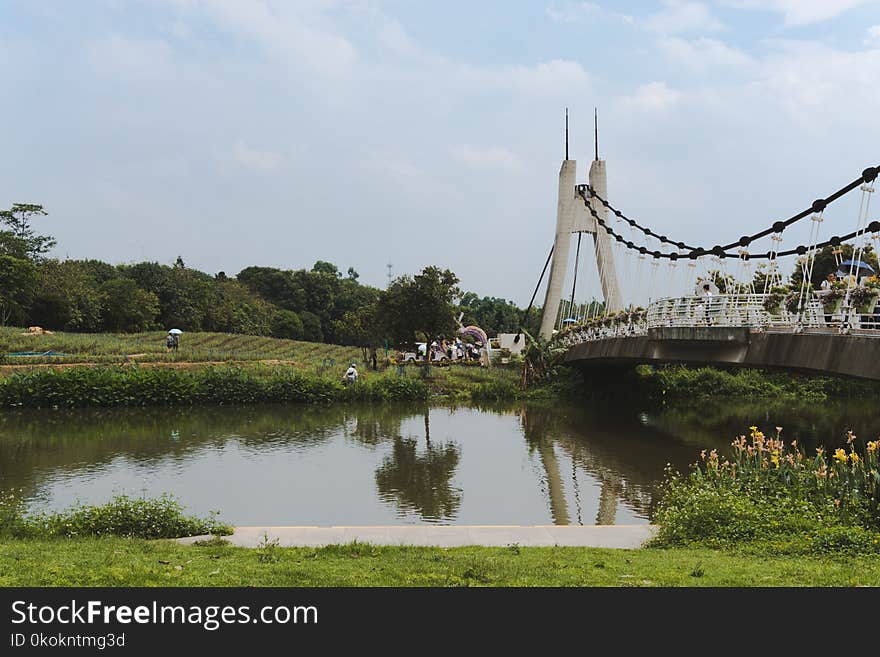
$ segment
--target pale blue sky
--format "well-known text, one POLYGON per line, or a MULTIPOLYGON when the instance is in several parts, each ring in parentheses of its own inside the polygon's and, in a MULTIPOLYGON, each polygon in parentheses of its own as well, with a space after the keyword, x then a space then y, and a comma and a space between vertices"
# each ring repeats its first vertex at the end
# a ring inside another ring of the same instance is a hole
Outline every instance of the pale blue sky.
MULTIPOLYGON (((250 263, 298 269, 321 259, 356 268, 367 283, 384 287, 387 261, 397 274, 414 272, 428 263, 452 268, 467 289, 527 302, 552 241, 564 106, 572 108, 572 156, 587 166, 592 152, 592 107, 600 107, 600 153, 608 162, 610 199, 632 215, 690 243, 716 244, 790 215, 880 162, 880 2, 869 0, 759 0, 592 2, 483 2, 202 0, 98 1, 0 0, 0 78, 6 95, 0 107, 0 204, 42 202, 51 214, 39 226, 59 239, 58 256, 125 262, 150 258, 170 264, 179 253, 193 267, 233 274, 250 263)), ((854 229, 858 200, 828 211, 823 231, 844 233, 854 229)), ((587 263, 578 281, 584 294, 599 290, 587 263)))

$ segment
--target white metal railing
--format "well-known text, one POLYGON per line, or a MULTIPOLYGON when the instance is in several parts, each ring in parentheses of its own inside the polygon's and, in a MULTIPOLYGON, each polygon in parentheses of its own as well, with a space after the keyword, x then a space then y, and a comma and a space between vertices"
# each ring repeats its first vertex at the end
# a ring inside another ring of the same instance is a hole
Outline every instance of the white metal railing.
POLYGON ((689 296, 664 298, 651 303, 646 310, 637 310, 594 319, 567 329, 556 337, 568 347, 587 341, 646 335, 649 329, 668 327, 744 327, 756 330, 802 332, 806 330, 841 333, 862 332, 867 335, 880 335, 880 306, 856 308, 841 302, 824 306, 820 294, 815 294, 798 310, 788 310, 778 297, 760 294, 721 294, 709 296, 689 296))

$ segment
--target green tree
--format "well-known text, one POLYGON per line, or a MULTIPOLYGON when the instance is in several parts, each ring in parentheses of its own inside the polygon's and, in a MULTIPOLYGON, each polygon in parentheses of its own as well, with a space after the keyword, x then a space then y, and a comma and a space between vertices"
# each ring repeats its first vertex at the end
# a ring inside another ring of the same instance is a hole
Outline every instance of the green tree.
POLYGON ((378 309, 379 315, 382 319, 387 333, 396 345, 414 350, 420 332, 428 343, 437 338, 454 334, 457 327, 455 312, 455 301, 460 295, 457 276, 449 270, 443 270, 430 265, 414 277, 404 276, 395 280, 380 298, 378 309))
POLYGON ((338 278, 342 275, 337 266, 329 262, 318 260, 313 266, 311 271, 315 273, 323 273, 338 278))
POLYGON ((27 259, 19 258, 9 255, 0 255, 0 325, 6 325, 8 322, 23 319, 30 304, 35 290, 36 274, 34 263, 27 259))
POLYGON ((271 333, 272 337, 299 340, 304 339, 304 328, 303 323, 299 316, 294 311, 283 309, 277 309, 273 315, 271 326, 271 333))
MULTIPOLYGON (((100 283, 112 278, 97 279, 96 273, 106 274, 107 270, 103 267, 98 266, 98 261, 84 261, 47 259, 37 264, 35 292, 29 312, 29 324, 63 331, 100 331, 103 310, 105 302, 100 283)), ((119 275, 112 266, 101 263, 106 266, 111 274, 119 275)))
MULTIPOLYGON (((838 247, 828 246, 824 247, 817 252, 814 259, 810 280, 814 288, 817 288, 829 273, 834 273, 838 270, 837 257, 842 263, 855 258, 853 244, 843 244, 838 247), (834 253, 835 249, 840 249, 839 255, 834 253)), ((877 255, 871 246, 866 246, 860 254, 860 261, 873 267, 875 272, 880 272, 877 255)), ((791 276, 791 285, 799 287, 803 279, 803 268, 798 264, 791 276)), ((848 266, 842 268, 848 275, 849 271, 848 266)), ((859 276, 858 270, 854 270, 855 275, 859 276)))
POLYGON ((144 331, 155 327, 157 317, 159 313, 159 303, 155 294, 139 288, 133 280, 126 278, 116 278, 105 282, 100 286, 104 296, 104 306, 102 316, 105 329, 114 332, 135 332, 144 331))
POLYGON ((364 363, 368 361, 370 353, 382 345, 385 336, 382 325, 378 317, 379 312, 377 302, 361 307, 354 311, 347 312, 341 320, 336 320, 335 327, 335 334, 339 344, 357 346, 362 349, 364 363))
POLYGON ((565 346, 560 342, 552 340, 546 340, 539 335, 535 337, 525 332, 526 346, 524 353, 522 384, 524 389, 554 374, 557 369, 562 365, 566 351, 565 346))
POLYGON ((489 336, 501 333, 516 333, 519 329, 519 323, 523 313, 513 302, 500 298, 486 296, 481 298, 472 292, 467 292, 462 298, 460 302, 461 309, 464 313, 463 323, 476 325, 482 328, 489 336))
POLYGON ((274 268, 252 266, 244 269, 239 272, 236 278, 265 299, 283 309, 299 312, 306 309, 306 292, 294 279, 291 271, 284 271, 274 268))
POLYGON ((308 311, 303 311, 299 314, 303 327, 303 340, 311 342, 322 342, 324 338, 321 326, 320 318, 315 314, 308 311))
POLYGON ((25 243, 28 256, 31 260, 37 260, 55 246, 56 240, 51 237, 36 234, 30 224, 34 217, 48 215, 42 205, 15 203, 9 210, 0 210, 0 222, 8 226, 13 236, 25 243))

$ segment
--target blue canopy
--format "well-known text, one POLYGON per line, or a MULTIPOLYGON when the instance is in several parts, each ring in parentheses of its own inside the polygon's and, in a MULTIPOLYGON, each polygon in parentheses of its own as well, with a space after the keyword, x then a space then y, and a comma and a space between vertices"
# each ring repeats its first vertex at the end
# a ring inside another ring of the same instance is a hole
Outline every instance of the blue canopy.
POLYGON ((841 262, 840 267, 848 267, 852 266, 858 269, 862 269, 875 273, 874 268, 865 262, 852 260, 841 262))

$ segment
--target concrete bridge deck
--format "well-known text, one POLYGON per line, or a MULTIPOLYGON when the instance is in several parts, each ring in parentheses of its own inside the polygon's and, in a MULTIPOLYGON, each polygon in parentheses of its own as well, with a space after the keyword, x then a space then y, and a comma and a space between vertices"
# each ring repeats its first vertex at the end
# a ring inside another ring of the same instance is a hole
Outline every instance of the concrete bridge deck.
POLYGON ((703 327, 648 328, 647 334, 628 337, 613 337, 585 341, 570 347, 566 355, 566 362, 587 367, 591 365, 621 363, 678 363, 708 365, 735 365, 748 367, 795 370, 818 373, 836 374, 876 380, 880 380, 880 339, 872 335, 841 335, 835 331, 775 332, 771 330, 756 330, 743 327, 703 327))

